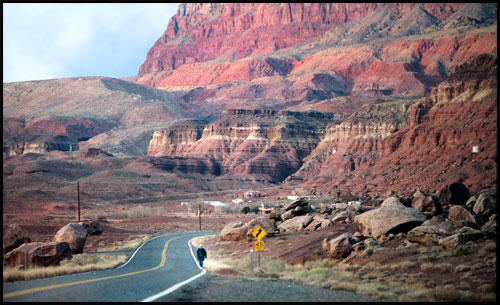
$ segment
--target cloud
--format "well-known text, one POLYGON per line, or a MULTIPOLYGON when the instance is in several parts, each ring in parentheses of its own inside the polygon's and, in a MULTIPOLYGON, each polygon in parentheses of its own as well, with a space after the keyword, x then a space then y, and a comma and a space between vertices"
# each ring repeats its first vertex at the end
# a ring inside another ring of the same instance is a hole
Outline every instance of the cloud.
POLYGON ((136 75, 149 50, 165 30, 169 20, 177 10, 177 4, 173 3, 53 3, 49 4, 31 3, 3 3, 3 57, 4 67, 3 74, 4 82, 87 76, 99 76, 122 77, 136 75))

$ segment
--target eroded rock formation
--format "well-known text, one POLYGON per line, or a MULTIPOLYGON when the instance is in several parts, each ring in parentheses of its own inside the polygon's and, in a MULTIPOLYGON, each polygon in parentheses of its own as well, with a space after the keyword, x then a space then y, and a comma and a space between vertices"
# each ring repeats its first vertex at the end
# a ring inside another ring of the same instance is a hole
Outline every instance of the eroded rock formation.
MULTIPOLYGON (((419 187, 430 192, 457 181, 466 185, 474 192, 495 183, 496 159, 496 122, 497 108, 496 55, 481 55, 458 67, 454 74, 434 88, 430 97, 419 100, 404 111, 400 111, 403 119, 399 125, 393 124, 388 128, 379 133, 359 133, 351 122, 358 114, 354 115, 341 124, 328 126, 326 135, 313 154, 296 175, 300 177, 318 176, 303 184, 309 187, 316 186, 325 189, 345 189, 371 192, 389 188, 410 191, 415 191, 419 187), (473 153, 473 146, 480 146, 481 150, 473 153)), ((389 121, 379 118, 374 121, 381 125, 389 121)), ((365 113, 374 117, 377 112, 365 113)), ((363 120, 367 125, 369 120, 363 120)), ((378 130, 374 127, 370 130, 378 130)))
POLYGON ((160 157, 152 161, 158 166, 167 170, 217 175, 249 174, 266 177, 271 181, 277 182, 281 181, 297 170, 301 165, 303 160, 313 150, 324 134, 324 126, 335 117, 330 113, 312 112, 299 112, 266 110, 229 110, 225 117, 203 126, 199 121, 187 121, 167 129, 155 132, 148 148, 148 156, 160 157))

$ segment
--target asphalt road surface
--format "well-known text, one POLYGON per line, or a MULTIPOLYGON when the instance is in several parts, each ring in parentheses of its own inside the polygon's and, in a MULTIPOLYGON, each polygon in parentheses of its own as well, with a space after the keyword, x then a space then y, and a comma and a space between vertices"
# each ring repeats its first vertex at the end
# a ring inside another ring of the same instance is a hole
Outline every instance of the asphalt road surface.
POLYGON ((150 240, 137 249, 126 263, 115 269, 82 273, 35 280, 3 283, 3 302, 115 302, 190 301, 208 302, 269 301, 373 301, 366 297, 347 291, 334 291, 298 285, 286 282, 255 281, 210 275, 207 271, 199 267, 194 257, 194 248, 189 247, 189 241, 194 237, 207 234, 211 234, 215 232, 183 232, 163 235, 150 240))

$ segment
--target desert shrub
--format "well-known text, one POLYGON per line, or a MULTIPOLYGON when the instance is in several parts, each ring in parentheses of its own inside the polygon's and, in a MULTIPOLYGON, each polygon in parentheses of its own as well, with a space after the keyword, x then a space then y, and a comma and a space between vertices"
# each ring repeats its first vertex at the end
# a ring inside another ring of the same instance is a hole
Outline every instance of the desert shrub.
POLYGON ((455 273, 466 272, 470 270, 471 268, 469 266, 463 265, 459 265, 455 267, 454 271, 455 273))
POLYGON ((431 252, 436 253, 441 251, 439 246, 433 246, 430 251, 431 252))
POLYGON ((242 208, 241 211, 242 213, 246 214, 250 213, 251 210, 250 207, 246 206, 242 208))
POLYGON ((454 302, 458 302, 462 300, 462 295, 461 291, 450 285, 445 285, 447 286, 439 286, 428 290, 426 297, 427 297, 428 301, 434 301, 432 302, 439 301, 454 302))
POLYGON ((374 250, 374 249, 371 245, 370 247, 366 248, 363 253, 364 253, 364 256, 371 256, 373 254, 374 250))
POLYGON ((453 251, 453 253, 455 256, 459 256, 466 255, 468 253, 467 248, 465 245, 461 245, 457 246, 453 251))
POLYGON ((127 218, 132 219, 137 218, 141 218, 150 216, 155 215, 155 214, 152 208, 141 205, 138 205, 129 210, 127 214, 127 218))
POLYGON ((286 266, 284 262, 280 261, 276 262, 271 262, 269 267, 269 271, 273 273, 278 273, 283 272, 286 268, 286 266))

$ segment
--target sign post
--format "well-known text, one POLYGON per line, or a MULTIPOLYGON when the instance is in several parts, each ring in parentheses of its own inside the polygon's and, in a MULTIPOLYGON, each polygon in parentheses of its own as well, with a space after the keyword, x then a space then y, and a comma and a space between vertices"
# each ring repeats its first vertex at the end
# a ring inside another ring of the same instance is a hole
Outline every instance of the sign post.
POLYGON ((259 268, 261 267, 260 260, 260 254, 264 249, 264 242, 260 240, 268 233, 260 226, 258 226, 252 231, 252 235, 259 240, 255 242, 254 247, 255 250, 258 251, 258 258, 259 268))
POLYGON ((251 272, 253 275, 253 254, 252 256, 253 252, 253 249, 250 249, 251 264, 251 272))

